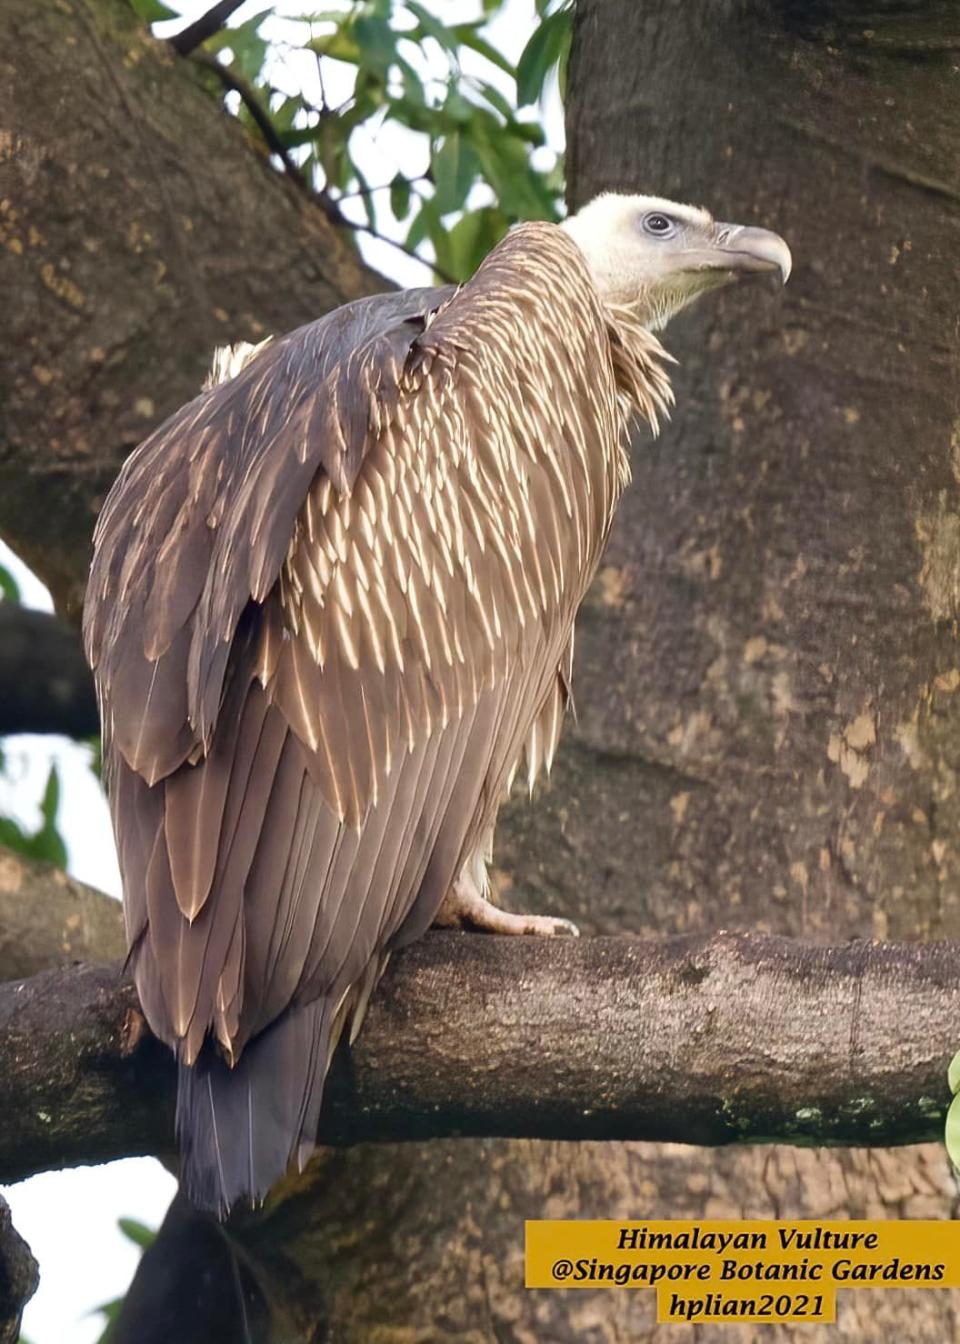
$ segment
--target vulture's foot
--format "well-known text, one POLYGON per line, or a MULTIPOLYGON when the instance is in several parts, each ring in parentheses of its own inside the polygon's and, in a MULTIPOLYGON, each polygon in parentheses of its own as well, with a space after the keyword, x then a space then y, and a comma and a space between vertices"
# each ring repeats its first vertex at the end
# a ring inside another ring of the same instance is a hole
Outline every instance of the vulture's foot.
POLYGON ((579 937, 579 929, 572 921, 551 916, 513 913, 500 909, 482 895, 468 878, 461 877, 453 886, 444 900, 434 922, 439 927, 469 928, 485 932, 515 935, 555 936, 562 935, 579 937))

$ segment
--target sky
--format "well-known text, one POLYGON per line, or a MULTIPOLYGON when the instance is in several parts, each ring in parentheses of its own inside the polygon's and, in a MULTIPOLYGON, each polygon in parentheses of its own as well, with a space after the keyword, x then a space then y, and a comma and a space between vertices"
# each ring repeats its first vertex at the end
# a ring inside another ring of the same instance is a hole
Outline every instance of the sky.
MULTIPOLYGON (((154 1159, 131 1159, 102 1166, 46 1173, 13 1186, 0 1187, 11 1208, 14 1225, 29 1244, 40 1265, 41 1285, 25 1312, 22 1335, 32 1344, 94 1344, 104 1327, 98 1306, 124 1294, 140 1253, 118 1230, 117 1219, 125 1216, 156 1228, 176 1188, 174 1178, 154 1159)), ((106 801, 89 766, 90 750, 62 737, 24 735, 2 739, 8 777, 0 777, 0 815, 9 815, 34 828, 40 823, 39 803, 51 763, 57 763, 63 788, 60 821, 72 875, 118 898, 120 881, 106 801)), ((390 126, 362 133, 356 156, 369 182, 388 182, 398 169, 411 176, 426 167, 422 140, 401 128, 390 126)), ((360 248, 370 264, 397 283, 414 286, 432 282, 430 268, 375 239, 359 234, 360 248)), ((492 43, 515 63, 532 31, 535 20, 533 0, 511 0, 488 32, 492 43)), ((315 58, 287 50, 271 70, 275 85, 291 92, 301 88, 319 102, 315 58)), ((0 541, 0 563, 16 577, 24 604, 43 610, 53 610, 47 590, 0 541)), ((426 7, 449 24, 479 16, 479 0, 426 0, 426 7)), ((562 149, 563 128, 559 97, 553 88, 541 110, 549 148, 562 149)), ((326 97, 333 104, 349 92, 348 73, 326 74, 326 97)), ((166 0, 190 20, 209 8, 212 0, 166 0)), ((294 16, 317 7, 290 0, 273 6, 278 15, 294 16)), ((272 20, 262 33, 290 41, 289 18, 272 20)), ((265 0, 253 0, 239 9, 231 22, 241 22, 268 7, 265 0)), ((182 21, 158 26, 158 36, 178 30, 182 21)), ((501 91, 513 99, 512 81, 501 75, 501 91)), ((388 211, 382 210, 382 227, 389 232, 388 211)), ((488 66, 483 66, 484 77, 495 80, 488 66)), ((404 225, 391 230, 401 238, 404 225)), ((470 70, 469 52, 463 66, 470 70)), ((337 0, 324 7, 341 7, 337 0)))

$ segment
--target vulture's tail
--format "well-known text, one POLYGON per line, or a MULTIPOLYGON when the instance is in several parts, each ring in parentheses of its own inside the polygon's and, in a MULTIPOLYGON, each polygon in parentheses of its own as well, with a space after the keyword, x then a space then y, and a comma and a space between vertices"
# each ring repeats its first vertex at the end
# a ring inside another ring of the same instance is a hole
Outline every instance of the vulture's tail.
POLYGON ((246 1046, 233 1069, 208 1045, 194 1066, 179 1066, 176 1124, 180 1146, 182 1186, 194 1207, 224 1215, 240 1200, 257 1203, 284 1174, 294 1156, 302 1163, 313 1150, 333 1032, 334 1012, 329 1001, 322 999, 287 1012, 246 1046))

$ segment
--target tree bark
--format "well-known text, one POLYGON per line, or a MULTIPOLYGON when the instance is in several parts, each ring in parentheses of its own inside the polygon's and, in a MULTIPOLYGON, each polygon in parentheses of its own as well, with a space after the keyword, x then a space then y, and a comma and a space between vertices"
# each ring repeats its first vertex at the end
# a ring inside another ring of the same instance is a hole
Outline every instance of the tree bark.
POLYGON ((4 295, 4 320, 0 343, 0 533, 51 589, 60 613, 78 618, 95 515, 124 457, 157 423, 199 392, 214 345, 289 330, 352 298, 389 287, 363 265, 349 235, 335 230, 318 207, 273 170, 265 153, 213 100, 200 71, 149 35, 125 0, 0 0, 0 290, 4 295))
POLYGON ((20 1337, 20 1323, 23 1307, 36 1290, 39 1278, 38 1267, 29 1249, 12 1225, 8 1204, 0 1196, 0 1344, 16 1344, 20 1337))
MULTIPOLYGON (((518 816, 498 859, 517 893, 550 903, 594 931, 703 932, 716 927, 761 929, 807 939, 957 937, 960 673, 956 618, 960 495, 956 450, 960 109, 956 88, 957 7, 935 4, 579 0, 568 90, 568 171, 574 206, 601 189, 640 190, 707 204, 719 218, 773 226, 791 242, 797 269, 782 297, 742 287, 703 302, 664 333, 677 358, 675 419, 655 445, 637 444, 630 487, 579 635, 576 738, 561 749, 556 784, 540 807, 518 816)), ((624 1148, 567 1160, 563 1180, 572 1217, 626 1206, 647 1216, 956 1216, 956 1184, 941 1147, 859 1153, 746 1148, 709 1154, 670 1147, 624 1148)), ((845 1338, 941 1340, 958 1334, 958 1293, 872 1296, 843 1304, 845 1338)), ((589 1330, 593 1342, 661 1338, 647 1308, 599 1304, 589 1330)), ((554 1312, 527 1303, 522 1318, 529 1333, 567 1341, 578 1337, 570 1305, 557 1298, 554 1312)), ((695 1329, 695 1339, 753 1340, 751 1326, 695 1329)), ((780 1326, 769 1337, 803 1340, 797 1326, 780 1326)))
MULTIPOLYGON (((707 1145, 781 1140, 817 1144, 917 1143, 939 1137, 949 1097, 945 1073, 956 1044, 954 1026, 960 994, 960 948, 954 944, 903 945, 854 943, 825 949, 763 935, 729 934, 650 941, 607 938, 551 941, 435 932, 395 958, 354 1048, 340 1054, 327 1086, 319 1139, 333 1145, 470 1136, 573 1140, 652 1139, 707 1145)), ((137 1010, 135 993, 116 966, 55 970, 0 986, 0 1069, 4 1122, 0 1129, 0 1181, 16 1180, 40 1170, 149 1152, 172 1153, 173 1059, 150 1039, 137 1010)))
POLYGON ((4 846, 0 846, 0 982, 26 979, 52 967, 70 965, 78 961, 123 959, 127 945, 120 902, 70 877, 56 867, 27 860, 4 846))

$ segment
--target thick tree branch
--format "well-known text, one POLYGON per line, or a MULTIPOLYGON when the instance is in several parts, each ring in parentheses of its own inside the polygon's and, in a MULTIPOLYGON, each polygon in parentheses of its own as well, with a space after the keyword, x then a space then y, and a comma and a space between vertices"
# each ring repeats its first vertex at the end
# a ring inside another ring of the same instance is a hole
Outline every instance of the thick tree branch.
MULTIPOLYGON (((342 1052, 331 1078, 320 1138, 334 1144, 461 1135, 581 1139, 654 1139, 713 1145, 749 1140, 862 1145, 920 1142, 938 1135, 947 1101, 945 1069, 956 1046, 960 998, 960 949, 949 943, 899 945, 852 942, 841 947, 817 947, 771 936, 725 933, 652 942, 609 938, 545 941, 436 933, 396 958, 352 1052, 342 1052)), ((169 1055, 144 1031, 133 990, 114 966, 79 966, 0 988, 0 1181, 44 1169, 170 1149, 173 1071, 169 1055)))
POLYGON ((36 1290, 39 1279, 38 1266, 29 1248, 11 1224, 9 1207, 0 1196, 0 1344, 16 1344, 20 1337, 20 1320, 23 1307, 36 1290))
POLYGON ((95 736, 100 730, 93 682, 75 631, 55 617, 5 602, 0 604, 0 736, 19 732, 42 733, 61 733, 74 737, 95 736))
POLYGON ((122 959, 125 953, 125 935, 120 902, 74 879, 52 865, 36 863, 0 845, 0 982, 28 978, 43 970, 89 960, 122 959))

